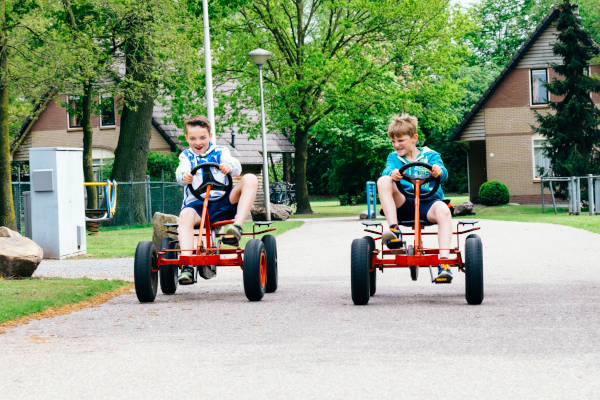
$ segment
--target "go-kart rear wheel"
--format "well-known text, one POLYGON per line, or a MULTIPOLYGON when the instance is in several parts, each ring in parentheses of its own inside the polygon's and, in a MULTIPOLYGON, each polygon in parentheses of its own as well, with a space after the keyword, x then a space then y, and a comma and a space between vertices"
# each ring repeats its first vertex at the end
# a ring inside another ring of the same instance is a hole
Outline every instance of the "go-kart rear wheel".
POLYGON ((244 290, 247 298, 251 301, 260 301, 263 297, 266 289, 267 273, 267 256, 265 251, 265 247, 262 241, 258 239, 251 239, 245 246, 243 262, 243 276, 244 290))
POLYGON ((135 288, 137 297, 140 302, 153 302, 156 296, 158 284, 158 272, 156 270, 157 253, 152 241, 143 241, 138 243, 135 254, 134 263, 134 276, 135 288))
POLYGON ((475 234, 471 234, 466 238, 465 245, 465 293, 468 304, 477 305, 482 303, 484 296, 483 268, 482 243, 480 237, 475 234))
POLYGON ((277 252, 276 241, 274 236, 270 235, 264 235, 261 239, 264 245, 266 253, 267 270, 266 273, 266 293, 271 293, 277 291, 278 281, 278 273, 277 252))
MULTIPOLYGON (((375 270, 369 272, 369 280, 370 296, 374 296, 376 292, 376 281, 377 277, 376 274, 376 270, 374 269, 375 270)), ((370 236, 365 236, 362 238, 368 241, 369 245, 369 270, 371 269, 372 265, 372 256, 373 252, 375 249, 375 243, 374 239, 370 236)))
POLYGON ((351 289, 352 299, 355 305, 365 305, 368 303, 370 296, 370 280, 369 273, 370 265, 369 242, 364 238, 353 240, 351 248, 351 289))
MULTIPOLYGON (((160 287, 163 294, 170 295, 174 294, 176 292, 178 285, 178 267, 174 265, 162 265, 159 270, 160 287)), ((164 238, 161 242, 161 250, 166 249, 175 249, 175 239, 164 238)), ((176 252, 167 252, 162 258, 169 259, 176 259, 177 257, 176 252)))

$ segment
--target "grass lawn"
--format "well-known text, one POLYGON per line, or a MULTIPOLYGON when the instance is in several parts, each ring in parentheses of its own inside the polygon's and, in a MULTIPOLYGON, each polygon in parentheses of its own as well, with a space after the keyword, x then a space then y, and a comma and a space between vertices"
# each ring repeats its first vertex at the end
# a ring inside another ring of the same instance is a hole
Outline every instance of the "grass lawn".
MULTIPOLYGON (((134 256, 137 244, 141 241, 148 241, 152 240, 153 230, 152 225, 136 225, 138 226, 107 227, 102 227, 99 234, 91 236, 87 236, 87 255, 80 258, 109 258, 132 257, 134 256)), ((301 226, 304 222, 288 220, 289 221, 274 221, 272 227, 278 228, 274 231, 269 233, 276 236, 288 230, 301 226)), ((252 223, 247 221, 244 225, 244 232, 252 232, 252 223)), ((241 243, 242 248, 251 237, 244 236, 241 243)))
POLYGON ((131 284, 127 282, 114 280, 94 280, 87 278, 72 279, 54 278, 48 278, 44 279, 34 278, 35 279, 5 280, 0 279, 0 324, 28 315, 40 312, 47 309, 61 307, 73 303, 77 303, 99 294, 111 291, 131 284))
MULTIPOLYGON (((590 216, 587 214, 577 215, 568 215, 568 208, 558 208, 558 214, 554 214, 552 207, 547 207, 543 215, 541 211, 541 206, 529 205, 508 205, 488 207, 479 204, 475 206, 476 210, 476 215, 456 218, 475 219, 487 219, 524 222, 533 222, 559 224, 587 230, 596 233, 600 233, 600 215, 590 216)), ((314 214, 294 214, 292 218, 358 217, 361 212, 367 209, 366 203, 364 204, 351 206, 340 206, 338 199, 333 197, 327 198, 320 197, 310 201, 314 214)), ((468 195, 449 194, 445 196, 450 199, 452 204, 456 205, 464 202, 468 200, 468 195)), ((381 205, 377 204, 378 213, 381 205)))

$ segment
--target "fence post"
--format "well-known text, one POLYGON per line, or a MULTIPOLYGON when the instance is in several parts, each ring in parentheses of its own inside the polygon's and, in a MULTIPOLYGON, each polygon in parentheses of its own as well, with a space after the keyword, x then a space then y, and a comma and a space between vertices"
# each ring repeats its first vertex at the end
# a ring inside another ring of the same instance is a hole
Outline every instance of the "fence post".
POLYGON ((145 182, 145 192, 146 214, 146 219, 147 217, 146 223, 147 223, 152 220, 151 219, 152 209, 151 198, 150 179, 149 175, 146 175, 145 182))
POLYGON ((576 193, 577 197, 576 210, 576 214, 579 215, 581 214, 581 181, 580 177, 576 177, 576 193))
POLYGON ((16 200, 17 200, 14 204, 14 206, 16 210, 15 215, 17 227, 17 231, 21 234, 21 182, 20 178, 21 172, 21 168, 20 163, 17 167, 17 181, 16 200))
POLYGON ((544 177, 540 176, 541 197, 541 199, 542 214, 544 214, 545 209, 544 192, 544 177))
POLYGON ((595 206, 595 210, 596 214, 600 214, 600 176, 597 176, 595 180, 595 206))
POLYGON ((165 212, 164 208, 165 198, 165 189, 164 174, 164 170, 161 170, 161 209, 163 214, 165 212))
POLYGON ((594 203, 594 197, 593 176, 592 174, 588 174, 588 179, 587 177, 588 183, 588 195, 589 211, 589 215, 593 215, 595 214, 594 203))

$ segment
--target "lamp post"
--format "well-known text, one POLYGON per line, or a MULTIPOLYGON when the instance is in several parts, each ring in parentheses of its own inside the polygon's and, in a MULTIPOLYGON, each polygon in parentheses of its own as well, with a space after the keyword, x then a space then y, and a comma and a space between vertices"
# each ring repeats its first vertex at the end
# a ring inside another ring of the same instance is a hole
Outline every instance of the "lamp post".
POLYGON ((268 169, 267 156, 266 131, 263 91, 262 78, 262 65, 272 56, 272 52, 259 48, 249 52, 249 55, 257 66, 259 71, 259 83, 260 93, 261 115, 262 140, 263 158, 263 186, 265 201, 266 220, 271 221, 269 190, 269 182, 268 169))
POLYGON ((214 108, 213 91, 211 58, 210 39, 209 29, 208 8, 208 0, 203 0, 202 4, 203 6, 204 41, 205 70, 206 96, 208 120, 209 120, 212 137, 211 141, 216 144, 214 108))

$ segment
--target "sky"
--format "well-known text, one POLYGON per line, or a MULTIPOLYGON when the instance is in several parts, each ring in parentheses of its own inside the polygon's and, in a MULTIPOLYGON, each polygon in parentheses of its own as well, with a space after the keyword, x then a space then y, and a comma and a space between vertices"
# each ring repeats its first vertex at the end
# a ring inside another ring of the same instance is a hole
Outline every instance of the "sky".
POLYGON ((468 7, 478 2, 480 0, 451 0, 451 3, 455 4, 459 4, 463 6, 464 7, 468 7))

